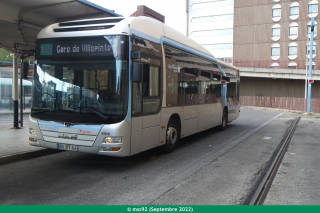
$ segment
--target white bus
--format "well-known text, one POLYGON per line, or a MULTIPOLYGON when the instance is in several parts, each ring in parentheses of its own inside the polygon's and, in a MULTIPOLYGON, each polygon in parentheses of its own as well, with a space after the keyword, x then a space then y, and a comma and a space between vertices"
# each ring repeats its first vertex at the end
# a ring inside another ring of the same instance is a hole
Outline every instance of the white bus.
POLYGON ((112 156, 130 156, 158 146, 165 152, 173 151, 180 139, 219 125, 222 130, 226 128, 226 124, 237 118, 240 112, 239 97, 240 80, 239 71, 236 67, 217 60, 204 48, 196 42, 157 20, 146 17, 132 17, 128 18, 103 18, 56 23, 42 29, 37 37, 32 92, 32 106, 29 124, 29 145, 112 156))

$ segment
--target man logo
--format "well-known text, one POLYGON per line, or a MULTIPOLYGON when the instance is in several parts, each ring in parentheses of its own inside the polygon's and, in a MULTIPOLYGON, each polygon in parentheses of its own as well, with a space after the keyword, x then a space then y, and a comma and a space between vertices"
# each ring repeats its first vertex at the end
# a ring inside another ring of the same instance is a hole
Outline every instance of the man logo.
POLYGON ((71 122, 65 122, 64 125, 65 127, 69 127, 73 126, 71 122))
POLYGON ((58 138, 72 139, 75 140, 77 139, 77 135, 75 134, 60 133, 58 134, 58 138))

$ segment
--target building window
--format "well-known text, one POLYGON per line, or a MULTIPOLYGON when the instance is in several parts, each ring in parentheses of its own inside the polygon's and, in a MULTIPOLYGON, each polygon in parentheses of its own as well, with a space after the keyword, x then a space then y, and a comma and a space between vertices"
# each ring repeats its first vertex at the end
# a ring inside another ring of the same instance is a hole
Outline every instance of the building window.
POLYGON ((271 66, 273 68, 279 68, 279 63, 272 63, 271 66))
POLYGON ((299 16, 299 4, 298 2, 294 2, 290 4, 290 19, 293 20, 297 19, 299 16))
POLYGON ((229 6, 234 4, 233 0, 227 0, 223 1, 214 1, 208 2, 196 3, 192 4, 192 9, 200 9, 207 8, 220 7, 229 6))
POLYGON ((289 26, 289 38, 292 40, 294 40, 298 38, 298 24, 296 23, 291 23, 289 26))
POLYGON ((289 27, 289 34, 290 36, 294 36, 298 35, 298 27, 289 27))
POLYGON ((316 17, 318 12, 318 2, 317 0, 313 0, 309 2, 308 5, 308 15, 311 19, 311 17, 316 17))
POLYGON ((280 56, 280 48, 278 47, 273 47, 272 50, 272 56, 280 56))
POLYGON ((297 67, 297 63, 293 62, 291 62, 288 64, 288 68, 291 69, 296 69, 297 67))
MULTIPOLYGON (((318 22, 314 21, 314 37, 316 37, 317 33, 317 23, 318 22)), ((311 20, 308 24, 308 36, 310 39, 311 31, 311 26, 310 28, 311 24, 311 20)))
MULTIPOLYGON (((313 49, 312 54, 313 52, 313 59, 316 55, 316 44, 317 43, 313 42, 313 49)), ((307 57, 309 58, 310 52, 310 41, 308 45, 307 57)))
POLYGON ((272 37, 279 37, 280 35, 280 28, 276 28, 272 29, 272 37))
POLYGON ((272 37, 271 37, 273 41, 278 41, 280 38, 280 25, 278 24, 276 24, 272 26, 272 37))
POLYGON ((273 10, 272 15, 272 20, 276 22, 280 20, 281 18, 281 5, 277 4, 278 5, 274 5, 272 9, 273 10))
POLYGON ((290 56, 295 55, 297 55, 297 47, 289 47, 289 54, 290 56))
POLYGON ((273 18, 277 17, 281 17, 281 9, 273 9, 273 18))
POLYGON ((228 63, 232 64, 233 62, 233 58, 217 58, 217 59, 225 62, 228 63))
POLYGON ((291 60, 293 60, 297 58, 297 45, 298 47, 297 43, 293 42, 294 43, 290 43, 288 49, 288 58, 291 60))
POLYGON ((211 30, 199 31, 195 31, 191 33, 192 37, 198 37, 213 36, 217 36, 232 35, 233 33, 233 29, 220 29, 216 30, 211 30))
POLYGON ((215 22, 224 21, 233 20, 233 14, 227 14, 225 15, 210 16, 202 17, 198 17, 192 18, 192 22, 195 23, 200 23, 211 22, 215 22))
POLYGON ((280 57, 280 45, 278 44, 273 44, 271 47, 271 56, 272 60, 278 60, 280 57))
POLYGON ((202 44, 203 47, 209 50, 219 50, 228 49, 232 49, 233 45, 232 43, 225 43, 223 44, 202 44))
POLYGON ((290 16, 298 15, 299 9, 299 7, 297 6, 295 7, 290 7, 290 16))

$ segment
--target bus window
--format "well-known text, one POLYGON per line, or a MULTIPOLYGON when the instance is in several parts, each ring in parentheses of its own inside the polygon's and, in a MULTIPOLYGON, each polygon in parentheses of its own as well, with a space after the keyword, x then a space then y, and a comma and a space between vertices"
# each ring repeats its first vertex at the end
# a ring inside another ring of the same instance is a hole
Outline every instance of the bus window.
POLYGON ((143 78, 142 88, 143 92, 143 111, 144 113, 155 112, 159 110, 160 104, 159 82, 159 68, 157 67, 150 66, 146 64, 144 65, 143 78))

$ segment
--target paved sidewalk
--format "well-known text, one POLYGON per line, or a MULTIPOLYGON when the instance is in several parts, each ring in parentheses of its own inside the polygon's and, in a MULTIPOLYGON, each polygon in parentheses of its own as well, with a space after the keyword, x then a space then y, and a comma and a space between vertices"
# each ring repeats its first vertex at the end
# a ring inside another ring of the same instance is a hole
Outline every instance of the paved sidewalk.
POLYGON ((287 150, 271 187, 268 195, 263 205, 320 205, 320 119, 308 118, 303 117, 300 121, 287 150))
POLYGON ((1 148, 0 151, 0 158, 5 157, 3 156, 15 155, 20 153, 33 151, 41 149, 43 149, 38 147, 30 146, 28 140, 28 128, 27 126, 20 129, 13 129, 9 128, 1 130, 0 131, 1 138, 0 143, 1 148))

